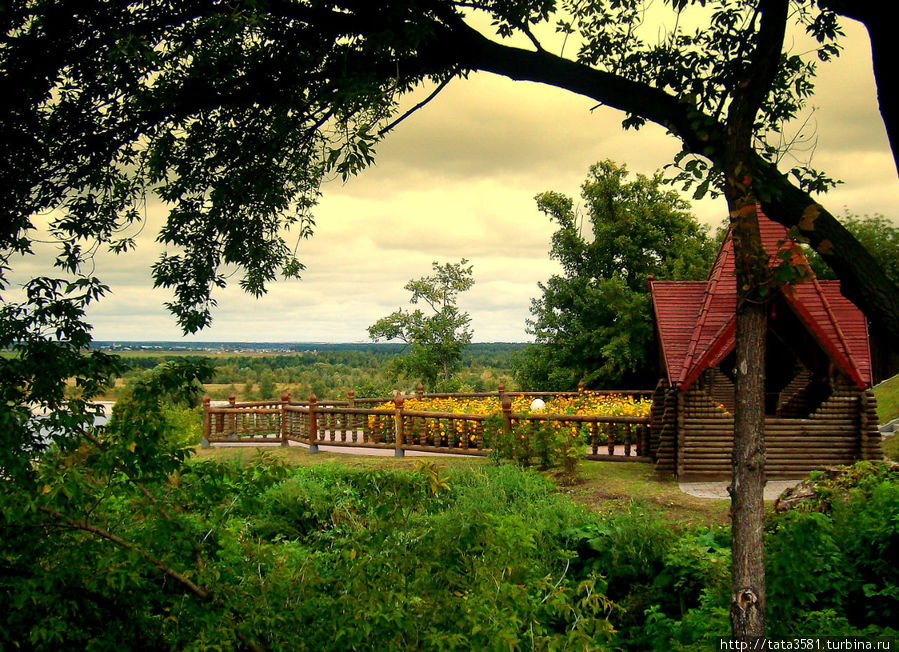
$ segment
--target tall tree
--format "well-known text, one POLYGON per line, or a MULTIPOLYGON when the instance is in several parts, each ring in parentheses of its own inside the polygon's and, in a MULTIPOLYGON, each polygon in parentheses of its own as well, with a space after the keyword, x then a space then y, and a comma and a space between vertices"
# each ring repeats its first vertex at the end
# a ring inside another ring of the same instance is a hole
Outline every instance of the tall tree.
POLYGON ((434 274, 411 280, 404 286, 411 294, 410 302, 414 305, 423 304, 427 306, 427 312, 421 309, 410 310, 398 309, 369 327, 368 331, 372 340, 400 340, 408 346, 408 350, 399 360, 401 369, 410 375, 418 377, 428 389, 433 389, 439 386, 446 388, 457 370, 464 351, 472 337, 469 314, 459 310, 457 303, 458 295, 470 289, 474 283, 471 264, 466 266, 467 260, 463 258, 459 263, 432 263, 434 274))
MULTIPOLYGON (((422 1, 184 0, 175 4, 153 0, 16 0, 3 4, 0 78, 8 91, 0 126, 4 157, 0 167, 0 290, 13 255, 30 253, 34 215, 50 214, 51 232, 61 247, 56 264, 75 279, 36 278, 27 284, 25 301, 3 306, 0 346, 16 346, 18 357, 2 363, 0 472, 28 473, 27 459, 45 442, 25 406, 45 406, 61 417, 59 433, 73 433, 85 418, 82 404, 62 401, 65 376, 77 377, 86 398, 108 372, 110 360, 80 355, 89 334, 82 312, 107 290, 90 272, 90 258, 98 245, 125 252, 133 243, 122 231, 141 220, 141 202, 149 187, 171 208, 159 239, 172 249, 154 267, 155 282, 175 293, 169 306, 184 329, 190 333, 208 324, 213 290, 225 284, 227 264, 244 268, 243 288, 258 295, 279 272, 295 276, 303 269, 278 227, 294 223, 301 238, 311 232, 310 212, 323 174, 352 175, 373 160, 373 145, 405 116, 395 116, 396 96, 429 79, 439 91, 451 78, 479 70, 564 88, 625 112, 625 127, 655 121, 683 142, 682 178, 698 180, 698 193, 713 187, 727 195, 734 235, 739 283, 734 501, 735 569, 734 614, 735 633, 762 633, 764 596, 761 572, 761 486, 764 476, 761 403, 764 305, 785 275, 772 276, 762 259, 753 208, 760 201, 767 215, 807 239, 842 280, 844 292, 874 320, 899 334, 899 288, 888 282, 872 257, 811 194, 827 188, 827 177, 802 165, 784 174, 769 136, 798 114, 811 94, 815 61, 837 55, 838 12, 861 17, 870 30, 878 63, 886 38, 879 7, 870 2, 759 0, 670 0, 671 29, 642 38, 643 0, 546 0, 422 1), (549 52, 537 36, 537 26, 552 22, 578 46, 572 59, 549 52), (783 38, 789 21, 807 30, 819 44, 805 55, 786 52, 783 38), (701 26, 688 30, 678 18, 687 9, 701 26), (514 35, 532 44, 524 49, 503 41, 514 35)), ((874 66, 880 87, 891 68, 874 66)), ((894 111, 882 111, 889 128, 894 111)))
POLYGON ((627 168, 606 160, 592 166, 581 190, 587 217, 576 214, 573 199, 552 191, 536 196, 539 209, 560 226, 552 237, 550 256, 562 265, 563 272, 540 284, 542 296, 532 301, 528 330, 536 339, 519 356, 516 372, 522 385, 536 389, 573 390, 581 379, 590 387, 648 386, 656 380, 657 364, 652 349, 653 331, 647 281, 650 274, 659 278, 700 280, 706 277, 716 249, 701 225, 688 213, 689 205, 677 192, 665 187, 662 173, 630 179, 627 168))

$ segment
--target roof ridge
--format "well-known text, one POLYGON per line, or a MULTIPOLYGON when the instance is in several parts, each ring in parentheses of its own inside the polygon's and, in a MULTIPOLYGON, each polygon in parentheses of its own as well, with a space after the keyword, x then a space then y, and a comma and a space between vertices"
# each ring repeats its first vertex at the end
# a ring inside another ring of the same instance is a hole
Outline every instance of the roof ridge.
POLYGON ((729 228, 727 233, 714 263, 707 278, 704 296, 697 317, 697 323, 693 330, 679 378, 677 380, 678 385, 684 381, 693 365, 693 361, 701 334, 704 328, 710 309, 710 305, 720 280, 720 274, 726 266, 727 261, 733 254, 733 247, 731 230, 729 228))

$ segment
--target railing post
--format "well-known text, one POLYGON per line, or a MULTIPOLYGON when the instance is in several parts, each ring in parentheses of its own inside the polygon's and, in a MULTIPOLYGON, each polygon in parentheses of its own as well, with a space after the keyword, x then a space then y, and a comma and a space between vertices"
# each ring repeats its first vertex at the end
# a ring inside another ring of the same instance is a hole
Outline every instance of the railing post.
MULTIPOLYGON (((236 426, 237 418, 235 413, 229 413, 223 424, 223 434, 228 434, 233 436, 236 431, 236 426)), ((229 408, 236 408, 236 396, 232 393, 229 397, 229 408)))
POLYGON ((287 390, 281 393, 280 406, 280 424, 281 446, 285 447, 289 445, 287 437, 287 411, 286 409, 289 404, 290 398, 290 394, 287 390))
POLYGON ((424 392, 424 388, 422 382, 419 382, 416 389, 417 398, 422 400, 424 392))
MULTIPOLYGON (((346 425, 351 437, 351 442, 357 442, 358 438, 357 432, 359 428, 359 419, 358 415, 350 414, 345 415, 346 425)), ((347 394, 347 398, 348 408, 353 409, 355 406, 355 391, 351 388, 347 394)))
POLYGON ((404 440, 403 425, 403 415, 404 397, 398 393, 395 397, 394 401, 395 407, 395 457, 404 457, 403 440, 404 440))
POLYGON ((319 447, 317 442, 318 438, 317 417, 316 411, 317 405, 317 399, 313 391, 309 397, 309 431, 308 435, 309 449, 309 453, 319 453, 319 447))
POLYGON ((497 393, 499 402, 501 406, 504 404, 505 396, 505 387, 503 383, 500 383, 497 388, 497 393))
POLYGON ((209 441, 211 425, 210 405, 211 401, 210 396, 206 395, 202 398, 203 412, 203 431, 201 443, 201 448, 208 448, 210 444, 209 441))
POLYGON ((578 392, 579 394, 583 394, 585 390, 585 385, 583 380, 580 380, 578 384, 578 392))
POLYGON ((505 435, 508 436, 512 433, 511 402, 511 398, 505 394, 503 385, 499 385, 499 389, 501 405, 503 417, 503 430, 505 435))

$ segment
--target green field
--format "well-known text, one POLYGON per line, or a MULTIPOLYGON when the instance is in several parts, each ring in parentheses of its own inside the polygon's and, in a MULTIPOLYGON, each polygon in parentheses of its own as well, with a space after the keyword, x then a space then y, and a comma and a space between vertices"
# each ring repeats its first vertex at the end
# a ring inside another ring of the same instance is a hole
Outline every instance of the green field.
MULTIPOLYGON (((121 358, 123 370, 96 400, 117 400, 128 383, 161 363, 189 358, 204 358, 213 366, 213 373, 201 390, 218 401, 232 394, 240 401, 277 399, 286 390, 295 398, 304 399, 314 392, 319 398, 344 398, 351 389, 360 397, 388 396, 396 390, 414 391, 420 379, 409 377, 398 371, 396 362, 403 348, 394 344, 319 344, 298 346, 299 350, 291 351, 287 345, 269 350, 139 350, 111 350, 121 358)), ((512 356, 524 346, 517 343, 474 343, 465 350, 459 372, 445 391, 494 391, 500 383, 511 389, 517 389, 512 373, 512 356)))

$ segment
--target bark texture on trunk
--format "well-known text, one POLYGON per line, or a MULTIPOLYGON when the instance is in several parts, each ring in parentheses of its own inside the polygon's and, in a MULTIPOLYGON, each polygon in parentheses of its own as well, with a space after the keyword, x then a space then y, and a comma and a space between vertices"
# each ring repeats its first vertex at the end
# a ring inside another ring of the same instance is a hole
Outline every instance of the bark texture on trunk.
POLYGON ((765 479, 764 403, 764 362, 766 322, 766 306, 747 302, 737 317, 737 369, 735 407, 734 440, 732 459, 732 592, 731 617, 733 633, 739 638, 764 635, 765 623, 765 586, 763 520, 764 510, 763 500, 765 479))
POLYGON ((734 638, 763 637, 765 628, 764 520, 765 454, 764 428, 765 382, 765 350, 767 326, 767 304, 757 291, 767 271, 767 254, 762 250, 754 204, 740 203, 732 220, 738 288, 738 303, 736 319, 736 366, 734 436, 732 458, 732 585, 731 621, 734 638))

